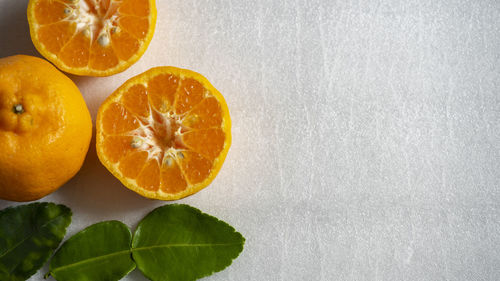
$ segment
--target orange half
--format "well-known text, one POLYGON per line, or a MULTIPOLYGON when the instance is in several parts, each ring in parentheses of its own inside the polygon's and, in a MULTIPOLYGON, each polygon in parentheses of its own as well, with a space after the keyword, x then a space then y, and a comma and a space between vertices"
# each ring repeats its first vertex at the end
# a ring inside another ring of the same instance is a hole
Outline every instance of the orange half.
POLYGON ((210 184, 221 168, 231 144, 231 121, 226 103, 222 95, 201 75, 192 71, 171 67, 160 67, 152 69, 129 80, 106 99, 99 109, 96 124, 97 135, 96 139, 97 151, 100 160, 107 169, 127 187, 145 197, 164 200, 175 200, 195 193, 210 184))
POLYGON ((98 76, 108 76, 125 70, 138 60, 145 52, 154 34, 156 19, 156 7, 155 0, 30 0, 27 12, 32 41, 39 52, 63 71, 77 75, 98 76))

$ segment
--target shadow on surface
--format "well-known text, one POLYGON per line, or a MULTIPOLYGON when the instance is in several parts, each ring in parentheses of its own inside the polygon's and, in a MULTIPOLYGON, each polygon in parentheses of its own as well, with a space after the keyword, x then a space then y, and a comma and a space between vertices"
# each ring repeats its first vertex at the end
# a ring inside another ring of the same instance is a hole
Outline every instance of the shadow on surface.
POLYGON ((40 56, 36 50, 31 40, 29 30, 29 26, 26 13, 28 2, 28 0, 17 0, 13 1, 7 1, 4 5, 5 9, 10 11, 8 13, 4 13, 0 19, 0 32, 1 36, 0 45, 0 57, 4 57, 19 54, 31 55, 36 56, 40 56))
POLYGON ((97 216, 119 214, 127 213, 136 208, 140 209, 155 205, 158 201, 145 198, 128 189, 105 168, 100 162, 96 154, 95 141, 95 128, 94 133, 86 159, 81 169, 74 178, 58 190, 56 195, 59 201, 67 203, 73 208, 83 210, 88 214, 97 216))
POLYGON ((94 79, 94 80, 99 78, 87 76, 80 76, 64 72, 66 76, 68 76, 80 89, 81 90, 83 85, 88 83, 94 79))

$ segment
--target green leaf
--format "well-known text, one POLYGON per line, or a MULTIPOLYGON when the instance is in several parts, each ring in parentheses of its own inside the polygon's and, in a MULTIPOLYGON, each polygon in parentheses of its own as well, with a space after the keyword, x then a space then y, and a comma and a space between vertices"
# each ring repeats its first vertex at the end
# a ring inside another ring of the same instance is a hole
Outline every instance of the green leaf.
POLYGON ((0 280, 5 281, 15 281, 26 280, 35 273, 47 260, 60 243, 65 235, 67 226, 70 224, 72 214, 70 209, 63 205, 58 205, 51 203, 34 203, 30 204, 7 208, 0 212, 0 280))
POLYGON ((118 221, 104 221, 90 226, 76 234, 65 242, 52 258, 49 270, 49 274, 59 281, 112 281, 121 279, 135 268, 135 264, 131 258, 130 246, 132 237, 130 229, 125 225, 118 221))
POLYGON ((134 235, 132 246, 132 254, 137 266, 145 276, 154 281, 192 281, 222 270, 231 264, 243 249, 245 240, 242 235, 226 223, 189 206, 173 204, 160 207, 154 210, 141 221, 134 235))

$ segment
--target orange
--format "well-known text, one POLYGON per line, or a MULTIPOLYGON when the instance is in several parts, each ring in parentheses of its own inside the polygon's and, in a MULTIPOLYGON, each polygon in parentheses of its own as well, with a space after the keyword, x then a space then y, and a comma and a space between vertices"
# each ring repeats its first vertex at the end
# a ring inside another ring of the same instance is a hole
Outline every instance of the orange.
POLYGON ((27 11, 31 37, 35 46, 40 53, 62 70, 72 74, 94 76, 108 76, 123 71, 133 64, 143 55, 151 40, 155 29, 156 15, 156 5, 154 0, 30 0, 27 11))
POLYGON ((206 187, 215 177, 221 168, 231 143, 231 121, 226 103, 222 95, 201 75, 192 71, 171 67, 160 67, 151 69, 129 80, 106 99, 99 109, 96 124, 97 135, 96 140, 98 157, 105 167, 127 187, 145 197, 164 200, 175 200, 192 194, 206 187))
POLYGON ((75 175, 81 167, 89 147, 92 131, 92 121, 84 100, 75 84, 67 77, 48 62, 39 58, 19 55, 0 59, 0 146, 3 150, 0 154, 0 198, 15 201, 27 201, 36 200, 54 191, 75 175))

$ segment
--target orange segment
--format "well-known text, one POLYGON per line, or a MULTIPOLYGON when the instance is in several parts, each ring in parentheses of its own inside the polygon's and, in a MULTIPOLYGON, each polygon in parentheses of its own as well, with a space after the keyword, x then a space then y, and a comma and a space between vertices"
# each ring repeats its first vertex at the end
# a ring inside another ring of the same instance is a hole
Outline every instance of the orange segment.
POLYGON ((183 135, 182 139, 184 144, 193 151, 194 151, 210 159, 215 159, 220 153, 224 147, 225 137, 225 133, 219 128, 212 129, 200 130, 193 131, 189 131, 183 135))
POLYGON ((141 17, 147 16, 150 12, 149 0, 125 0, 119 9, 121 13, 129 15, 133 15, 141 17))
POLYGON ((162 74, 152 78, 148 83, 148 89, 150 100, 151 105, 157 110, 164 113, 171 109, 174 103, 175 97, 176 92, 178 88, 180 79, 176 75, 168 74, 162 74))
POLYGON ((41 41, 45 42, 44 46, 47 51, 54 54, 58 53, 62 48, 71 38, 75 34, 76 30, 76 25, 64 21, 42 26, 38 30, 38 36, 41 41))
POLYGON ((128 132, 133 130, 139 128, 140 124, 137 118, 128 111, 123 105, 116 103, 111 103, 103 114, 103 130, 108 134, 118 134, 128 132))
POLYGON ((105 167, 127 187, 145 197, 164 200, 175 200, 197 192, 210 184, 220 170, 229 149, 231 141, 231 124, 227 106, 221 94, 200 74, 187 70, 170 67, 159 67, 150 70, 128 81, 112 94, 108 98, 100 107, 96 121, 97 131, 96 145, 99 158, 105 167))
POLYGON ((132 150, 131 146, 132 140, 132 136, 110 136, 105 139, 104 144, 104 149, 106 154, 112 162, 117 162, 123 158, 128 152, 132 150))
POLYGON ((136 178, 143 169, 139 167, 144 167, 147 161, 148 153, 144 151, 135 151, 130 153, 126 156, 119 162, 119 166, 118 168, 121 174, 126 177, 131 178, 136 178))
POLYGON ((51 0, 43 0, 36 3, 34 7, 34 11, 35 17, 38 23, 42 25, 56 22, 60 21, 66 17, 65 10, 66 6, 62 3, 51 0))
POLYGON ((205 98, 202 102, 189 112, 189 113, 185 118, 183 122, 184 126, 195 129, 205 129, 220 126, 222 122, 222 113, 221 108, 219 102, 215 98, 211 97, 212 98, 205 98))
POLYGON ((165 160, 161 170, 161 189, 166 193, 170 193, 175 194, 184 191, 187 187, 187 183, 184 177, 180 168, 176 162, 173 158, 167 158, 167 162, 165 160))
POLYGON ((127 31, 123 30, 122 32, 115 32, 111 34, 111 38, 113 49, 115 50, 116 54, 120 60, 128 60, 137 53, 141 45, 139 40, 131 36, 127 31))
POLYGON ((59 54, 61 61, 69 65, 73 65, 77 67, 83 67, 89 64, 90 51, 90 45, 91 43, 89 38, 83 35, 83 33, 77 33, 64 47, 59 54))
POLYGON ((193 184, 199 183, 205 180, 210 174, 213 163, 213 161, 205 158, 199 154, 194 152, 184 151, 181 161, 181 166, 185 176, 190 183, 193 184))
POLYGON ((99 70, 104 70, 109 69, 115 67, 119 64, 119 60, 115 52, 112 48, 103 46, 96 41, 94 41, 91 46, 90 55, 89 65, 92 69, 99 70))
POLYGON ((101 0, 92 1, 88 0, 30 0, 28 6, 28 16, 31 38, 35 46, 40 53, 62 70, 73 74, 95 76, 108 76, 125 70, 138 60, 145 52, 153 36, 156 22, 156 7, 155 0, 125 0, 121 1, 101 0), (75 37, 62 52, 63 47, 74 37, 75 37))
POLYGON ((119 25, 122 29, 126 30, 133 36, 138 39, 142 39, 146 37, 148 32, 149 27, 149 23, 147 18, 141 18, 134 16, 122 16, 119 21, 119 25))
POLYGON ((175 103, 175 112, 178 114, 182 114, 192 109, 196 105, 201 102, 204 97, 204 91, 205 89, 202 84, 194 79, 190 78, 187 78, 183 80, 182 79, 179 91, 178 91, 175 103))
POLYGON ((122 98, 122 103, 132 114, 143 117, 147 117, 149 114, 149 106, 148 97, 145 86, 141 84, 136 84, 129 88, 127 92, 125 92, 122 98))
POLYGON ((148 191, 155 191, 159 189, 160 183, 160 172, 159 165, 157 160, 154 159, 149 161, 143 169, 142 171, 137 178, 137 184, 143 188, 148 191))

